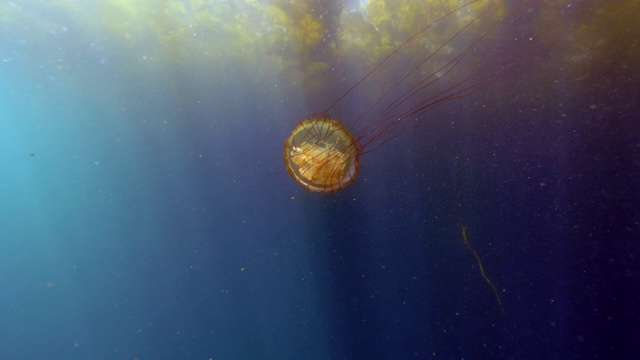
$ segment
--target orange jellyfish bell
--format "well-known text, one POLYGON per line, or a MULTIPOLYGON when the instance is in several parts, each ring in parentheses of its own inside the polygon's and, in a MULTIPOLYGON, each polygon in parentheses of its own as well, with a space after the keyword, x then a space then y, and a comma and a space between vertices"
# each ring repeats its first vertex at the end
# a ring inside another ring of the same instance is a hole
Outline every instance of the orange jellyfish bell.
POLYGON ((360 167, 360 149, 357 142, 346 127, 339 122, 331 119, 327 114, 321 114, 302 121, 285 141, 284 150, 284 158, 287 170, 292 177, 301 185, 310 191, 328 193, 337 192, 355 181, 360 167))

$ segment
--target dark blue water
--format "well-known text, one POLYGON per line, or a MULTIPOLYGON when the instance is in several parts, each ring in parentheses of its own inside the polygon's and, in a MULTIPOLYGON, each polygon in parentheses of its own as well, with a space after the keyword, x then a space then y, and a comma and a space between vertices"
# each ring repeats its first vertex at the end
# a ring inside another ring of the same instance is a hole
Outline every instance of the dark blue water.
MULTIPOLYGON (((18 2, 0 4, 0 291, 0 359, 631 359, 639 348, 640 247, 639 240, 640 115, 637 26, 628 16, 636 6, 632 0, 597 9, 587 2, 565 30, 561 44, 529 58, 481 93, 434 108, 420 118, 427 124, 362 157, 363 168, 356 182, 337 194, 314 194, 297 185, 284 170, 281 147, 298 119, 324 109, 330 101, 302 90, 297 72, 275 71, 280 48, 273 48, 269 59, 237 61, 233 39, 224 39, 218 56, 193 55, 207 41, 194 39, 185 53, 135 33, 131 44, 113 18, 91 25, 125 2, 103 2, 110 5, 18 2), (481 275, 480 264, 463 239, 462 226, 499 298, 481 275)), ((167 2, 168 6, 185 5, 185 11, 168 17, 183 25, 228 3, 167 2)), ((159 16, 150 4, 123 21, 124 30, 138 17, 145 21, 159 16)), ((252 13, 239 4, 234 14, 252 13)))

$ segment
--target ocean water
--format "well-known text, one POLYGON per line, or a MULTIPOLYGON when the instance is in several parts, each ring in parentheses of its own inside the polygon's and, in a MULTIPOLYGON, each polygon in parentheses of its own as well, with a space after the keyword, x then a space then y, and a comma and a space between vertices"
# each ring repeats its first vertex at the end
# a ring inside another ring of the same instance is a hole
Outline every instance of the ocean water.
MULTIPOLYGON (((640 109, 637 2, 553 1, 545 5, 532 1, 497 2, 483 20, 499 25, 461 32, 464 39, 490 30, 456 68, 464 79, 494 63, 503 64, 469 96, 448 100, 415 116, 414 127, 364 156, 357 181, 335 194, 312 193, 297 184, 283 167, 283 142, 300 120, 325 110, 407 36, 424 26, 420 17, 400 17, 417 11, 402 1, 373 9, 380 2, 342 2, 214 1, 55 1, 0 1, 0 359, 632 359, 639 348, 640 247, 639 243, 640 109), (386 44, 385 30, 398 37, 386 44), (490 16, 504 12, 502 21, 490 16)), ((333 110, 345 122, 369 108, 369 95, 406 72, 403 61, 424 60, 429 49, 386 64, 333 110)), ((449 39, 455 23, 448 17, 433 36, 449 39)), ((478 14, 483 8, 473 3, 454 15, 478 14)), ((417 2, 444 11, 453 5, 417 2)), ((452 63, 448 56, 427 63, 452 63)), ((446 48, 460 49, 457 37, 446 48)))

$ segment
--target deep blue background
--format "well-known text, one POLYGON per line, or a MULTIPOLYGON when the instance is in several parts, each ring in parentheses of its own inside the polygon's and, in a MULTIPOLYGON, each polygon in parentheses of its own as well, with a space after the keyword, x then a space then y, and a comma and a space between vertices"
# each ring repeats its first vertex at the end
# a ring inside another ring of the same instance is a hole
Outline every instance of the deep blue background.
MULTIPOLYGON (((42 54, 54 49, 24 49, 2 36, 0 80, 0 359, 504 359, 632 358, 638 349, 638 300, 640 293, 638 229, 639 131, 638 72, 623 65, 595 64, 586 79, 564 71, 561 55, 548 55, 544 89, 528 86, 532 74, 517 72, 480 94, 435 108, 423 117, 426 125, 364 157, 360 178, 344 191, 332 195, 308 193, 287 176, 282 159, 282 143, 297 119, 319 110, 314 102, 273 74, 254 75, 240 64, 226 69, 224 79, 206 77, 204 69, 178 69, 161 77, 132 71, 123 80, 115 69, 133 66, 115 58, 105 65, 97 61, 58 77, 44 75, 42 54), (475 257, 462 241, 462 225, 500 295, 504 313, 480 272, 475 257)), ((87 54, 72 52, 80 63, 87 54)))

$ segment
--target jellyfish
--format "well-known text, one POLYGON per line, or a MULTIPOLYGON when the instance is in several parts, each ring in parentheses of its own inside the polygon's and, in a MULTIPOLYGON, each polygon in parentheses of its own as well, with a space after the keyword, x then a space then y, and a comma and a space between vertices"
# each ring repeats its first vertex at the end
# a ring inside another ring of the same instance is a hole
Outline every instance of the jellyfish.
POLYGON ((527 1, 512 5, 510 13, 506 11, 508 5, 500 1, 472 0, 456 7, 425 26, 410 36, 387 55, 362 78, 340 95, 328 109, 301 120, 284 142, 284 160, 287 171, 297 183, 312 192, 335 193, 345 188, 356 180, 361 169, 361 157, 381 147, 390 141, 426 123, 421 116, 439 105, 479 93, 501 79, 506 71, 542 50, 549 48, 552 44, 549 35, 535 34, 535 41, 515 43, 514 49, 499 51, 494 60, 477 59, 476 49, 499 30, 508 16, 523 10, 528 5, 527 1), (456 27, 451 31, 446 32, 432 48, 423 52, 420 59, 407 69, 390 69, 403 74, 397 81, 386 87, 383 94, 373 101, 357 119, 341 120, 330 115, 332 110, 384 68, 406 48, 424 36, 436 34, 435 29, 445 22, 447 27, 456 27))

